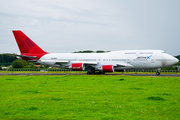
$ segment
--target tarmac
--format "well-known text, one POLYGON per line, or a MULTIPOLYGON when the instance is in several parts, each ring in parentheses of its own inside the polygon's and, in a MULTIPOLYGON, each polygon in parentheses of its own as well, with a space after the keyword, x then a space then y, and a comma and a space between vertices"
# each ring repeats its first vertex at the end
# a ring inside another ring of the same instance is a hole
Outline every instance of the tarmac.
MULTIPOLYGON (((85 73, 0 73, 0 76, 4 75, 8 75, 23 76, 27 76, 32 75, 30 76, 41 75, 88 75, 85 73)), ((107 74, 102 74, 105 75, 119 75, 134 76, 150 76, 163 77, 167 76, 176 77, 180 77, 180 74, 163 74, 159 75, 153 74, 121 74, 123 73, 119 74, 112 74, 114 73, 110 74, 109 73, 107 74)))

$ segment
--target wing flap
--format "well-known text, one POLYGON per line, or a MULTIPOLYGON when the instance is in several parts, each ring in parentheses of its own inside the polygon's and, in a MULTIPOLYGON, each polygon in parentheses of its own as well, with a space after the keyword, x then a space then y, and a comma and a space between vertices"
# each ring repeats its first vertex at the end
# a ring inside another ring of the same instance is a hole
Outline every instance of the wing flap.
POLYGON ((86 65, 95 65, 99 63, 95 62, 81 62, 84 63, 86 65))
POLYGON ((117 63, 116 66, 121 67, 134 67, 130 64, 128 63, 117 63))
POLYGON ((68 61, 64 61, 52 60, 41 60, 41 62, 48 62, 46 63, 50 62, 49 63, 53 62, 55 64, 66 64, 70 62, 68 61))
POLYGON ((82 63, 86 65, 95 65, 99 63, 95 62, 91 62, 77 61, 63 61, 59 60, 61 61, 55 60, 41 60, 41 62, 53 62, 55 64, 61 65, 65 64, 74 63, 82 63))
POLYGON ((70 62, 68 61, 56 61, 55 64, 60 64, 61 65, 62 64, 66 64, 70 62))

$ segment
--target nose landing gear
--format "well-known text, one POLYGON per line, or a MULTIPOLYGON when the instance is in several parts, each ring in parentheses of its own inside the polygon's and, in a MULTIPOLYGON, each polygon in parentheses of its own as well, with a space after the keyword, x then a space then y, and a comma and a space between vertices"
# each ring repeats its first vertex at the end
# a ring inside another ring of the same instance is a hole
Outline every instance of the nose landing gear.
POLYGON ((156 75, 160 75, 160 72, 158 71, 157 70, 156 75))
POLYGON ((158 68, 156 74, 156 75, 160 75, 160 72, 161 68, 158 68))

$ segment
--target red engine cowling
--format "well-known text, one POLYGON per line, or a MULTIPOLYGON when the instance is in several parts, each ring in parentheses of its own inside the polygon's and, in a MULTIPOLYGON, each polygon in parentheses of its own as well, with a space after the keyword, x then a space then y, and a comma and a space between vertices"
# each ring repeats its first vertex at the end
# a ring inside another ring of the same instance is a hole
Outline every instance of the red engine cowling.
POLYGON ((102 67, 102 71, 105 72, 114 72, 114 68, 113 65, 103 65, 102 67))
POLYGON ((73 63, 72 66, 72 70, 75 71, 84 71, 85 69, 85 68, 83 63, 73 63))

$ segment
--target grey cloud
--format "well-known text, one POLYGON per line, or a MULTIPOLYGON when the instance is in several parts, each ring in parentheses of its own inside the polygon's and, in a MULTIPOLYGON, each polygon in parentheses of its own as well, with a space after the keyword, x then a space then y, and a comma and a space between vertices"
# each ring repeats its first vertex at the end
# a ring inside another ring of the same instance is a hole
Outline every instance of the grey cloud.
POLYGON ((11 31, 13 29, 20 29, 44 49, 49 52, 70 52, 89 49, 94 50, 100 50, 98 49, 114 51, 112 50, 135 49, 161 49, 166 51, 171 54, 176 55, 180 54, 178 51, 180 34, 180 16, 179 18, 180 10, 180 1, 174 0, 169 1, 167 0, 136 0, 138 1, 130 0, 126 1, 122 0, 99 0, 97 1, 93 0, 89 1, 79 0, 51 0, 53 1, 45 0, 17 0, 15 1, 7 0, 1 2, 0 15, 0 53, 10 51, 15 52, 19 52, 16 45, 14 38, 11 31), (8 46, 14 46, 12 47, 6 47, 8 46))

